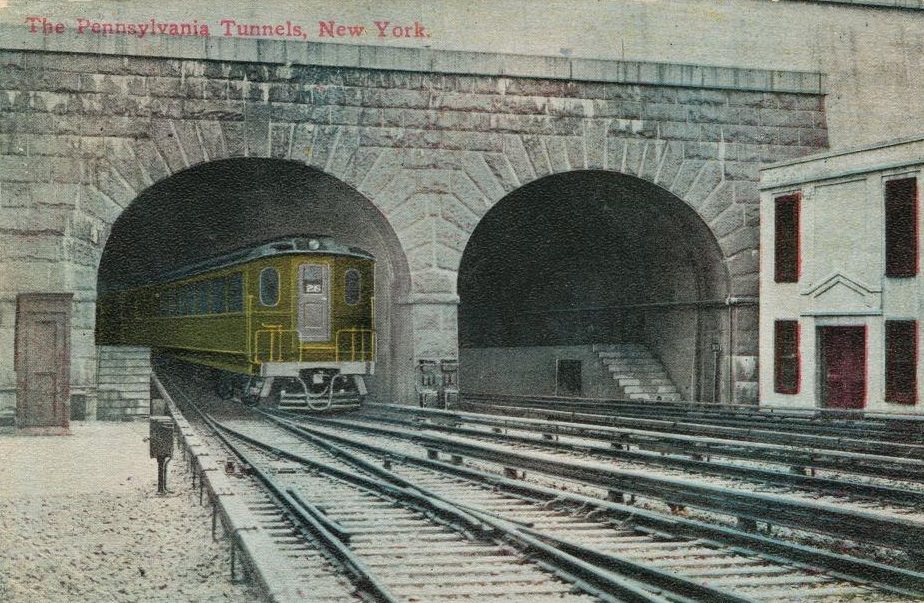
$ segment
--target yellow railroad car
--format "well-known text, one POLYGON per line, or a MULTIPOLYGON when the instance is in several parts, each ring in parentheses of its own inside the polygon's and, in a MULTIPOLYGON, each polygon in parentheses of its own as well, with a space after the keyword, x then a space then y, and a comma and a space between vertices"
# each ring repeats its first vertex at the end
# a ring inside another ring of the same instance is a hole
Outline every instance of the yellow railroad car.
POLYGON ((100 344, 146 346, 189 362, 208 366, 224 372, 222 394, 289 408, 319 409, 358 404, 366 394, 363 376, 373 374, 376 348, 374 325, 374 257, 367 252, 323 236, 300 236, 278 239, 242 249, 174 270, 143 286, 102 291, 97 304, 97 339, 100 344))

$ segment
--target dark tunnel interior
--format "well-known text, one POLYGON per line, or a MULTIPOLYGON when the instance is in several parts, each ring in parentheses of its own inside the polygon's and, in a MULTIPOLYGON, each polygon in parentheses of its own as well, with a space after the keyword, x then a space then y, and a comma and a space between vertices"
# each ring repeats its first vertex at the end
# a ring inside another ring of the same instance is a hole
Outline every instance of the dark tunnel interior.
POLYGON ((181 172, 145 190, 122 214, 114 225, 103 253, 98 274, 98 288, 104 292, 106 287, 141 284, 163 272, 185 264, 268 239, 293 234, 333 235, 345 243, 359 246, 387 261, 399 250, 398 243, 379 211, 360 194, 335 178, 295 162, 252 158, 217 161, 181 172))
MULTIPOLYGON (((642 342, 663 361, 673 378, 684 385, 691 382, 690 372, 707 371, 702 361, 726 331, 724 310, 720 307, 728 293, 727 273, 720 249, 711 231, 690 206, 664 189, 634 177, 607 172, 585 171, 548 176, 512 192, 489 211, 470 238, 461 262, 458 284, 460 298, 459 335, 463 358, 477 358, 477 350, 517 348, 527 355, 529 347, 553 347, 561 351, 598 343, 642 342)), ((516 353, 508 349, 508 359, 516 353)))

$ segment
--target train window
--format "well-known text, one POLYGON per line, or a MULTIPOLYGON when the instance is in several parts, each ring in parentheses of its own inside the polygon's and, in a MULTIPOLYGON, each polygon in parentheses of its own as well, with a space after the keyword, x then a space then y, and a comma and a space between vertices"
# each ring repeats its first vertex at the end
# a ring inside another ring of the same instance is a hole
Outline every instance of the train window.
POLYGON ((243 282, 241 272, 228 277, 227 282, 227 310, 230 312, 239 312, 243 310, 243 282))
POLYGON ((192 314, 193 310, 193 291, 191 285, 185 285, 183 288, 183 299, 184 303, 183 314, 188 315, 192 314))
POLYGON ((915 404, 917 385, 916 373, 917 369, 917 353, 916 320, 887 320, 885 337, 886 357, 886 401, 903 404, 915 404))
POLYGON ((917 182, 915 177, 886 181, 885 196, 885 223, 886 277, 914 277, 917 273, 918 239, 917 230, 917 182))
POLYGON ((198 294, 197 289, 195 284, 191 284, 187 286, 187 315, 196 315, 198 308, 198 294))
POLYGON ((775 283, 793 283, 798 281, 800 260, 799 255, 799 220, 800 198, 798 194, 780 196, 775 199, 774 260, 775 264, 775 283))
POLYGON ((259 297, 261 305, 266 306, 276 306, 279 300, 279 274, 277 269, 272 267, 267 267, 260 272, 259 283, 259 297))
POLYGON ((225 279, 213 279, 210 284, 210 312, 216 314, 225 312, 225 279))
POLYGON ((345 272, 345 282, 344 295, 345 303, 350 306, 355 305, 360 301, 361 293, 361 276, 358 270, 350 269, 345 272))
POLYGON ((203 315, 208 314, 209 310, 209 283, 204 281, 197 283, 198 303, 198 314, 203 315))
POLYGON ((799 392, 800 369, 799 354, 799 332, 798 321, 792 320, 779 320, 774 323, 774 346, 775 350, 774 385, 774 391, 778 393, 795 394, 799 392))
POLYGON ((302 292, 310 294, 323 294, 324 282, 324 270, 321 265, 313 264, 303 265, 302 274, 302 292))

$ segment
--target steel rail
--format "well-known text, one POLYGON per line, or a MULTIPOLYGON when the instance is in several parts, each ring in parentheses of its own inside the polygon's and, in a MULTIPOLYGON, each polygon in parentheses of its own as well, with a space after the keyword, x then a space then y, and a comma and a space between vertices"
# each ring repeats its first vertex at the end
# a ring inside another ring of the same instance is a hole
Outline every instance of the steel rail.
POLYGON ((882 590, 906 596, 924 598, 924 573, 874 562, 794 543, 781 541, 762 535, 682 517, 668 517, 648 510, 517 480, 457 464, 400 453, 346 436, 311 430, 308 426, 271 414, 276 422, 293 432, 324 441, 335 442, 390 459, 456 476, 473 482, 488 484, 503 491, 536 500, 559 504, 569 503, 577 507, 601 512, 619 522, 630 522, 658 532, 712 540, 725 546, 738 547, 743 553, 766 557, 772 561, 784 560, 810 571, 825 571, 838 578, 869 585, 882 590))
MULTIPOLYGON (((407 427, 414 427, 483 439, 502 443, 508 441, 549 449, 588 454, 609 459, 635 462, 726 477, 744 479, 826 493, 842 497, 847 495, 866 499, 924 506, 924 491, 920 491, 820 477, 763 468, 734 465, 717 462, 666 456, 622 449, 622 442, 614 449, 612 439, 606 439, 608 445, 570 443, 552 439, 505 433, 490 432, 433 421, 425 423, 413 420, 423 413, 418 413, 416 409, 395 407, 383 408, 380 404, 366 408, 376 413, 364 415, 377 421, 407 427)), ((461 423, 477 423, 498 428, 529 431, 548 434, 548 430, 539 430, 529 426, 522 427, 502 419, 490 420, 471 420, 458 413, 448 414, 444 417, 453 417, 461 423)))
POLYGON ((577 411, 540 408, 518 405, 511 406, 465 402, 459 404, 463 410, 492 410, 496 413, 511 414, 521 411, 547 419, 558 419, 578 423, 636 428, 680 434, 730 438, 738 440, 796 446, 802 446, 894 457, 924 459, 924 445, 908 444, 841 437, 782 432, 765 429, 732 427, 663 419, 623 416, 614 413, 577 411))
POLYGON ((694 456, 719 456, 771 462, 793 467, 827 469, 877 477, 924 481, 924 460, 818 448, 809 448, 700 436, 583 423, 454 410, 443 410, 367 402, 366 408, 443 418, 450 422, 472 423, 541 433, 550 437, 565 435, 603 440, 615 446, 637 445, 640 449, 694 456))
MULTIPOLYGON (((406 504, 422 509, 446 522, 469 531, 484 539, 500 534, 554 568, 559 575, 570 576, 567 580, 593 595, 608 601, 617 601, 608 594, 618 594, 620 600, 642 603, 668 603, 669 600, 648 591, 634 581, 588 563, 575 556, 561 551, 530 536, 518 533, 515 529, 504 525, 499 520, 486 516, 479 517, 440 498, 431 496, 415 485, 408 483, 398 485, 356 473, 347 472, 327 464, 287 451, 254 438, 216 422, 218 428, 238 439, 279 457, 308 466, 337 479, 351 483, 374 492, 381 492, 406 504), (582 583, 590 584, 589 591, 582 583)), ((719 599, 710 600, 745 603, 743 599, 719 599)), ((716 595, 722 592, 709 589, 712 594, 716 595)))
MULTIPOLYGON (((667 430, 655 431, 616 426, 606 422, 578 422, 547 419, 544 411, 535 413, 518 407, 505 407, 506 414, 501 414, 498 407, 489 407, 494 413, 467 411, 442 411, 431 409, 414 409, 422 413, 458 413, 477 423, 480 417, 494 417, 514 425, 522 425, 553 435, 596 436, 624 446, 632 444, 644 449, 659 452, 705 456, 720 456, 785 464, 790 466, 834 470, 872 476, 915 481, 924 481, 924 460, 827 449, 790 446, 782 444, 737 440, 726 438, 671 433, 667 430), (529 414, 539 414, 544 418, 529 418, 529 414)), ((575 417, 569 413, 568 418, 575 417)))
MULTIPOLYGON (((523 525, 500 517, 483 509, 465 506, 465 511, 479 517, 485 522, 500 528, 509 537, 515 530, 528 538, 522 539, 532 553, 541 555, 545 558, 552 553, 547 546, 560 550, 566 549, 569 554, 586 562, 590 559, 601 568, 613 568, 619 571, 643 577, 648 583, 671 591, 684 597, 691 597, 695 600, 707 600, 722 603, 746 603, 754 600, 707 586, 669 572, 650 567, 613 554, 599 552, 591 548, 552 537, 523 525), (548 545, 540 546, 539 541, 545 541, 548 545)), ((418 491, 433 499, 441 500, 447 504, 458 506, 455 502, 356 455, 334 444, 328 439, 299 428, 298 426, 263 411, 264 416, 278 425, 322 448, 360 469, 389 482, 418 491)), ((549 561, 556 561, 553 556, 549 561)), ((520 541, 522 537, 513 540, 520 541)))
POLYGON ((465 399, 499 399, 515 401, 532 401, 573 404, 598 405, 620 408, 648 410, 663 410, 667 412, 688 412, 725 417, 752 417, 760 420, 775 421, 800 421, 808 425, 815 424, 834 427, 865 427, 884 428, 896 422, 906 424, 910 427, 924 427, 924 415, 916 413, 894 413, 861 409, 848 409, 805 407, 781 407, 684 401, 649 401, 540 395, 505 394, 481 392, 462 392, 461 397, 465 399))
POLYGON ((565 397, 524 396, 502 394, 467 394, 462 397, 458 405, 486 403, 559 410, 567 410, 630 417, 670 420, 719 427, 781 431, 790 434, 797 433, 808 436, 857 438, 868 440, 878 439, 887 442, 900 444, 924 436, 924 417, 916 418, 912 415, 903 415, 886 418, 856 419, 847 415, 835 418, 807 418, 799 415, 767 414, 757 411, 749 413, 739 410, 726 411, 723 406, 704 407, 693 403, 684 403, 661 401, 651 401, 647 403, 599 400, 595 401, 565 397))
POLYGON ((674 504, 695 507, 751 521, 785 526, 910 551, 917 551, 924 540, 924 523, 854 510, 845 510, 833 505, 809 501, 788 500, 780 496, 749 492, 672 478, 653 477, 643 472, 614 469, 597 464, 540 457, 493 444, 475 443, 439 436, 432 436, 390 428, 356 424, 327 418, 313 417, 315 423, 322 424, 398 438, 448 452, 570 479, 598 487, 650 497, 674 504))

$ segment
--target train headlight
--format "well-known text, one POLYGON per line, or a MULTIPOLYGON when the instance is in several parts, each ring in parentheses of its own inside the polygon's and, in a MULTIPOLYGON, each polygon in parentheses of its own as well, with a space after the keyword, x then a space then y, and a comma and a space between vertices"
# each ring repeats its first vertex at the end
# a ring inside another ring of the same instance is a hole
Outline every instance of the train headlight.
POLYGON ((308 243, 308 246, 310 250, 318 250, 320 247, 320 241, 316 239, 310 239, 308 243))

